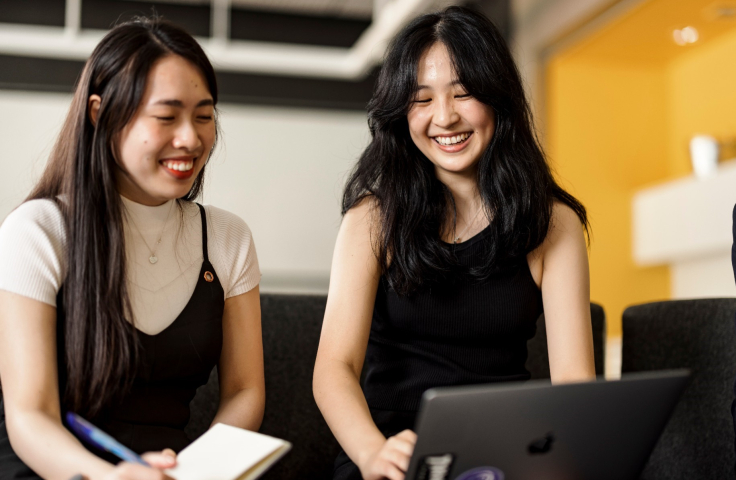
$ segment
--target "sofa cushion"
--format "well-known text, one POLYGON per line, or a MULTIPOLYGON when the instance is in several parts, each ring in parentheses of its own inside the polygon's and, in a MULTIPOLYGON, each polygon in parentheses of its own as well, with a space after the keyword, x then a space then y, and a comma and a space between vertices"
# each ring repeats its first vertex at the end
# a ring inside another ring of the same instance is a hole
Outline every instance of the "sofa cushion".
POLYGON ((734 315, 736 311, 736 298, 722 298, 656 302, 627 308, 623 315, 622 373, 681 368, 689 368, 692 373, 691 380, 640 477, 647 480, 710 479, 734 478, 734 431, 730 409, 733 398, 733 384, 736 371, 736 337, 734 333, 734 315))

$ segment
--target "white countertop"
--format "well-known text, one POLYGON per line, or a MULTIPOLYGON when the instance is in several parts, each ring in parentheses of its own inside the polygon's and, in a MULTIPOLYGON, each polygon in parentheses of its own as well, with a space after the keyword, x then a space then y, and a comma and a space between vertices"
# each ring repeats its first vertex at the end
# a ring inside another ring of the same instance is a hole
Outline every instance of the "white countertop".
POLYGON ((736 159, 720 163, 716 175, 703 179, 698 179, 692 176, 641 190, 635 194, 632 202, 633 232, 633 254, 635 262, 642 266, 690 262, 702 257, 713 257, 730 251, 732 242, 732 212, 736 199, 736 159))

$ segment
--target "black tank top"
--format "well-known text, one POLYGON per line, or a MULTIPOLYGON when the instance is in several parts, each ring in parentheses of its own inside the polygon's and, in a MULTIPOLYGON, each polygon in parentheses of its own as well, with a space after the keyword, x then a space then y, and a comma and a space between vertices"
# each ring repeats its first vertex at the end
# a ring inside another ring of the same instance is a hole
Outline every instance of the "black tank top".
MULTIPOLYGON (((535 335, 537 317, 542 313, 541 292, 533 280, 526 257, 521 257, 496 268, 490 278, 480 282, 464 276, 433 285, 409 296, 400 296, 388 287, 385 277, 381 278, 376 297, 365 363, 364 391, 369 407, 373 410, 414 413, 418 410, 423 392, 431 387, 475 384, 529 379, 530 375, 525 366, 527 355, 527 341, 535 335)), ((459 264, 467 268, 480 265, 484 260, 484 244, 490 232, 489 228, 462 244, 445 246, 454 251, 459 264)))
MULTIPOLYGON (((203 207, 199 205, 202 222, 203 262, 195 289, 185 308, 169 326, 154 336, 136 330, 141 347, 140 359, 132 389, 119 401, 103 409, 99 414, 89 420, 128 447, 139 453, 171 448, 178 452, 191 442, 184 431, 190 416, 189 405, 198 388, 206 383, 212 370, 219 360, 222 344, 222 317, 224 309, 224 290, 208 258, 206 215, 203 207)), ((10 445, 6 427, 3 407, 0 411, 0 478, 23 478, 34 479, 40 478, 18 458, 10 445)), ((59 364, 59 390, 63 393, 65 385, 63 326, 65 321, 62 290, 57 296, 57 345, 59 364)), ((119 459, 89 447, 93 453, 113 463, 117 463, 119 459)), ((66 410, 62 403, 62 419, 66 410)))

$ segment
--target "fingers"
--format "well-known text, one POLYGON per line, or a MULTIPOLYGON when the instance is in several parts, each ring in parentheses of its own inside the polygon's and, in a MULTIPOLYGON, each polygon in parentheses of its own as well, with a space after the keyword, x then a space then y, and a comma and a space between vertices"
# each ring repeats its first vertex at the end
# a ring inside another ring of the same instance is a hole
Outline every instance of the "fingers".
POLYGON ((411 430, 407 429, 396 435, 396 437, 404 439, 408 441, 413 445, 416 443, 417 437, 416 433, 411 430))
POLYGON ((168 455, 174 458, 178 457, 177 456, 176 452, 173 450, 169 448, 165 448, 161 453, 168 455))
POLYGON ((405 430, 400 433, 390 438, 386 441, 390 442, 391 446, 396 449, 403 453, 409 457, 412 455, 416 441, 416 434, 410 430, 405 430))
POLYGON ((404 471, 400 470, 396 465, 391 464, 387 464, 383 474, 385 477, 391 480, 405 480, 405 475, 404 471))
POLYGON ((405 471, 408 467, 409 461, 414 447, 407 442, 407 441, 393 437, 392 437, 387 440, 385 449, 384 448, 382 457, 405 471))
POLYGON ((165 469, 174 467, 176 464, 176 453, 170 449, 165 449, 160 452, 148 452, 143 454, 142 457, 150 466, 159 469, 165 469))
POLYGON ((409 465, 411 454, 408 455, 404 452, 397 449, 391 449, 385 451, 384 457, 389 463, 398 467, 402 471, 406 471, 409 465))
POLYGON ((364 478, 370 480, 386 479, 393 480, 404 480, 406 470, 408 469, 416 441, 416 434, 410 430, 405 430, 400 433, 387 439, 380 449, 371 456, 365 465, 361 466, 361 472, 364 478))
POLYGON ((416 434, 410 430, 406 430, 396 435, 388 438, 380 455, 384 462, 383 475, 392 480, 403 480, 405 471, 408 469, 416 440, 416 434))
POLYGON ((110 475, 106 476, 106 480, 173 480, 172 478, 164 474, 162 471, 142 465, 125 462, 121 462, 110 475))

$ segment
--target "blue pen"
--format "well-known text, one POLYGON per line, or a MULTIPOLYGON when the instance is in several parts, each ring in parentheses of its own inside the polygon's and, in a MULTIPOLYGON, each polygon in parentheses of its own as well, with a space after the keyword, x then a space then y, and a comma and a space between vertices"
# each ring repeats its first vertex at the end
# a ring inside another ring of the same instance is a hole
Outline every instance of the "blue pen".
POLYGON ((69 426, 74 432, 86 441, 100 449, 111 453, 124 461, 150 466, 150 465, 134 452, 118 442, 112 437, 90 423, 78 415, 72 412, 67 412, 66 419, 69 426))

